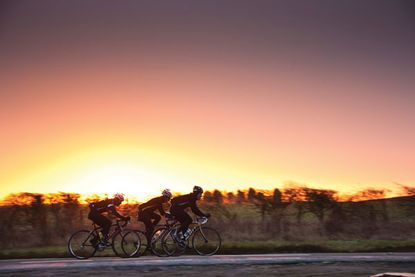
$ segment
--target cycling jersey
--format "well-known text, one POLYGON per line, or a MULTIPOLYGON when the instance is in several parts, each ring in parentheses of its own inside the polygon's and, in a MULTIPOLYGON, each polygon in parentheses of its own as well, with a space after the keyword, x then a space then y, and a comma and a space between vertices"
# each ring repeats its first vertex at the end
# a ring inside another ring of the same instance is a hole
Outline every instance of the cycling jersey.
POLYGON ((178 211, 183 210, 189 207, 191 208, 192 212, 199 216, 207 217, 206 216, 196 205, 197 198, 195 194, 191 193, 189 194, 176 197, 171 200, 172 205, 171 207, 171 211, 178 211))
POLYGON ((158 209, 161 215, 165 215, 162 204, 168 201, 164 196, 160 196, 152 199, 147 202, 140 205, 139 208, 139 212, 142 213, 151 213, 158 209))
POLYGON ((111 212, 116 216, 119 218, 125 218, 125 217, 118 213, 115 207, 116 205, 114 199, 106 199, 98 202, 92 203, 89 206, 91 210, 91 212, 96 212, 100 214, 104 212, 111 212))

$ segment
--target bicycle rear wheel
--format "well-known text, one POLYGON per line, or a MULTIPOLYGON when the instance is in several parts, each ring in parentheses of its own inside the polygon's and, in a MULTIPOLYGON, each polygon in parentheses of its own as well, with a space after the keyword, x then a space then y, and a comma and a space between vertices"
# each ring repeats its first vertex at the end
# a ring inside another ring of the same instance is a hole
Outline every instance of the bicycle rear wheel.
POLYGON ((75 232, 70 238, 68 242, 68 250, 71 255, 72 256, 78 259, 87 259, 94 255, 95 254, 97 250, 96 245, 95 245, 90 241, 92 240, 99 241, 99 240, 91 231, 85 230, 82 230, 75 232))
POLYGON ((193 247, 197 254, 202 255, 212 255, 216 254, 219 250, 221 246, 221 238, 219 234, 215 229, 208 227, 201 227, 197 229, 193 235, 192 242, 193 247))
POLYGON ((160 228, 155 230, 152 235, 150 246, 151 252, 155 255, 159 257, 166 257, 169 255, 163 250, 162 241, 163 236, 167 231, 168 233, 168 229, 166 227, 162 227, 160 228))

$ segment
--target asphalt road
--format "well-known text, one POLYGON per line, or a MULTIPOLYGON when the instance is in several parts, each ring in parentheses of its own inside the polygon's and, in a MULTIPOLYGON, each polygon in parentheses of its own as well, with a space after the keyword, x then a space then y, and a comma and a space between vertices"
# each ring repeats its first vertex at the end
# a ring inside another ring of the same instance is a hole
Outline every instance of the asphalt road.
POLYGON ((219 276, 240 274, 244 275, 261 276, 272 275, 278 272, 278 276, 336 276, 351 276, 352 271, 354 276, 368 276, 386 271, 398 271, 415 272, 415 253, 333 253, 311 254, 277 254, 255 255, 218 255, 210 257, 188 256, 162 258, 151 256, 130 259, 98 257, 86 260, 66 259, 30 259, 0 260, 0 275, 9 276, 35 275, 42 276, 93 275, 99 276, 108 274, 113 276, 115 272, 120 271, 124 276, 140 274, 144 276, 149 275, 171 275, 196 274, 201 271, 204 276, 219 276))

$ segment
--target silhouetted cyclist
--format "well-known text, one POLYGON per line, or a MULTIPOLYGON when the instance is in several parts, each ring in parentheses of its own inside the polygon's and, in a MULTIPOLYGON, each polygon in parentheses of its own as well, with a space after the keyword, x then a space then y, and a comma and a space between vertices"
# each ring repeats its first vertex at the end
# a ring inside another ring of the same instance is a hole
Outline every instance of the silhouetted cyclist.
POLYGON ((162 196, 154 198, 145 203, 141 204, 138 208, 138 220, 143 222, 145 224, 146 230, 147 239, 151 239, 152 234, 154 230, 154 227, 158 224, 161 219, 160 215, 164 216, 167 215, 166 214, 163 208, 163 204, 168 202, 172 198, 172 194, 169 189, 162 190, 162 196), (160 214, 155 213, 156 210, 158 210, 160 214))
POLYGON ((193 213, 198 216, 205 217, 210 217, 210 213, 203 213, 197 206, 196 201, 201 199, 203 193, 203 189, 198 186, 194 186, 192 193, 176 197, 171 200, 171 207, 170 211, 173 216, 181 223, 181 228, 180 226, 178 237, 182 240, 186 240, 190 235, 190 231, 189 226, 192 222, 192 218, 189 215, 185 210, 185 209, 190 207, 193 213))
POLYGON ((102 234, 103 232, 103 239, 105 243, 107 243, 109 230, 111 226, 111 220, 101 214, 105 212, 110 212, 119 218, 127 221, 131 219, 129 216, 125 217, 117 212, 116 207, 120 205, 124 200, 124 196, 118 192, 114 197, 110 199, 106 199, 101 201, 89 204, 90 210, 88 217, 92 221, 103 229, 102 234))

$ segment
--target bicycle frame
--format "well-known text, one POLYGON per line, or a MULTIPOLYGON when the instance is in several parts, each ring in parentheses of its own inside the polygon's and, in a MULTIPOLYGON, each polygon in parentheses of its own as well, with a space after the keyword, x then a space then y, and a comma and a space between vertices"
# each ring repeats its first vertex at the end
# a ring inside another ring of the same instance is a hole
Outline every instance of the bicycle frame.
MULTIPOLYGON (((202 225, 206 224, 208 221, 208 219, 204 217, 197 217, 195 221, 194 219, 189 228, 191 231, 191 235, 185 240, 190 241, 192 241, 191 238, 195 233, 198 229, 199 229, 206 242, 207 240, 205 234, 204 236, 202 225), (192 225, 196 225, 195 227, 191 227, 192 225), (199 219, 203 219, 204 220, 199 220, 199 219)), ((181 224, 175 219, 170 220, 173 221, 172 224, 171 224, 167 226, 169 228, 164 232, 169 232, 173 229, 176 229, 176 233, 181 224)), ((179 241, 176 241, 176 243, 179 243, 179 241)), ((193 245, 190 246, 193 248, 193 245)))
MULTIPOLYGON (((119 223, 124 221, 122 220, 117 220, 116 223, 111 224, 110 229, 110 230, 114 230, 108 234, 108 240, 109 240, 115 236, 117 234, 123 230, 123 229, 127 224, 126 220, 124 224, 121 224, 119 223), (116 228, 111 228, 114 227, 116 228)), ((90 239, 91 235, 93 235, 98 238, 100 242, 102 242, 101 238, 99 236, 99 231, 101 231, 104 229, 100 226, 99 226, 95 223, 93 223, 93 230, 91 230, 89 235, 85 241, 84 243, 90 239)))
MULTIPOLYGON (((204 235, 202 225, 206 224, 208 222, 208 218, 204 217, 198 217, 190 224, 192 225, 196 225, 196 226, 191 228, 189 227, 191 230, 191 235, 186 239, 189 241, 191 241, 191 238, 195 233, 198 230, 198 228, 201 233, 205 241, 207 241, 205 234, 204 235), (203 219, 204 220, 199 220, 199 219, 203 219)), ((192 247, 193 249, 193 244, 192 247)))

